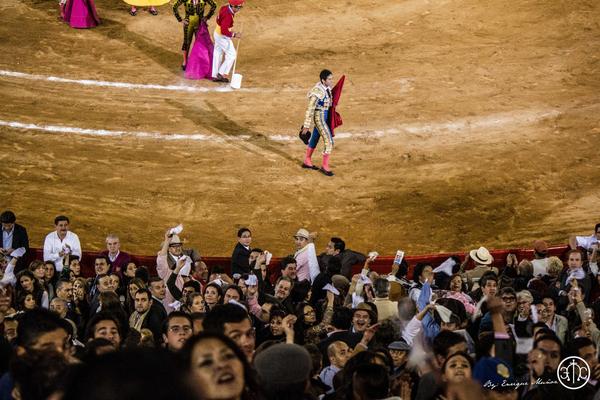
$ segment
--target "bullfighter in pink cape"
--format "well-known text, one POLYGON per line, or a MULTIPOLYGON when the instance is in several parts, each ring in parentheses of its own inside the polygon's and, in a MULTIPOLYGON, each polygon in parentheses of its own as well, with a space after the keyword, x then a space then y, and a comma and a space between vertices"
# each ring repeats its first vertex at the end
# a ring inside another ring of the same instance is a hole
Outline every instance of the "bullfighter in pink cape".
POLYGON ((212 70, 214 46, 206 22, 202 21, 195 38, 193 47, 187 61, 187 65, 185 69, 185 77, 188 79, 212 79, 212 70))
POLYGON ((95 27, 101 22, 96 11, 95 5, 93 0, 64 0, 60 2, 61 14, 62 19, 73 28, 78 28, 82 29, 95 27))
POLYGON ((216 3, 212 0, 177 0, 173 6, 173 12, 177 20, 183 24, 183 47, 182 45, 183 59, 182 68, 186 73, 186 77, 193 79, 203 79, 208 73, 209 77, 211 73, 213 45, 207 25, 207 21, 212 17, 216 10, 216 3), (185 16, 183 19, 179 14, 179 8, 182 4, 185 8, 185 16), (190 47, 192 50, 192 57, 189 64, 187 59, 190 55, 190 47), (207 4, 210 8, 205 16, 205 11, 207 4), (190 46, 195 36, 193 48, 190 46))

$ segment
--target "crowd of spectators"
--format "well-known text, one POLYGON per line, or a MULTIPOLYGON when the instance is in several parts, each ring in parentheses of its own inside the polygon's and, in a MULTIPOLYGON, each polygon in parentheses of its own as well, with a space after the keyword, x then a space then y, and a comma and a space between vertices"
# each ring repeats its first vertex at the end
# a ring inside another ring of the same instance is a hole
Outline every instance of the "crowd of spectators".
POLYGON ((82 277, 82 247, 66 216, 55 217, 55 229, 44 238, 42 259, 24 263, 29 247, 27 232, 10 210, 1 213, 3 243, 0 255, 0 399, 348 399, 359 400, 382 399, 508 399, 600 399, 600 364, 597 357, 600 344, 600 279, 597 266, 600 223, 591 236, 569 237, 570 250, 561 257, 548 257, 548 245, 542 239, 533 242, 534 258, 520 260, 510 253, 497 269, 491 253, 483 246, 469 251, 463 259, 453 255, 438 266, 421 263, 409 267, 406 260, 396 260, 385 274, 370 270, 376 254, 366 255, 347 249, 344 240, 333 236, 321 255, 314 244, 316 235, 303 228, 290 235, 290 255, 282 258, 277 268, 272 269, 270 253, 253 246, 252 232, 247 227, 238 230, 230 266, 207 268, 198 251, 182 239, 181 229, 171 228, 164 233, 154 269, 138 265, 121 249, 118 235, 106 236, 106 250, 93 259, 94 277, 82 277), (560 379, 561 361, 571 356, 579 357, 568 373, 578 368, 571 381, 586 380, 575 391, 560 379), (356 264, 363 265, 360 274, 351 273, 356 264))

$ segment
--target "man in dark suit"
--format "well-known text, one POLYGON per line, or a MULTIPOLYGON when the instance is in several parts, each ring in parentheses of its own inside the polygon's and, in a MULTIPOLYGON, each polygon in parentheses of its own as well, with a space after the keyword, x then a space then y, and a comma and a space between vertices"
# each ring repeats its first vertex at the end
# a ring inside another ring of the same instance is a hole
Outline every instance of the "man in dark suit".
POLYGON ((329 258, 334 257, 339 258, 342 264, 340 274, 346 276, 346 278, 351 279, 352 275, 352 267, 355 265, 363 265, 367 257, 363 254, 346 248, 345 242, 340 238, 336 237, 332 237, 328 243, 326 248, 326 252, 319 255, 319 261, 320 265, 328 265, 329 258))
POLYGON ((131 315, 129 322, 130 328, 140 331, 143 329, 149 329, 153 335, 155 344, 158 348, 162 342, 162 328, 166 315, 160 313, 157 309, 152 307, 153 301, 150 291, 144 288, 137 291, 134 298, 135 310, 131 315))
POLYGON ((18 259, 14 272, 16 273, 26 268, 26 255, 29 248, 29 242, 26 228, 16 223, 16 215, 8 209, 0 214, 0 220, 2 227, 2 245, 0 249, 0 253, 6 256, 8 256, 15 250, 21 247, 25 249, 26 253, 18 259))
POLYGON ((240 228, 237 233, 238 241, 235 247, 231 257, 231 270, 232 274, 247 274, 250 272, 249 259, 251 252, 250 245, 252 240, 251 231, 247 228, 240 228))

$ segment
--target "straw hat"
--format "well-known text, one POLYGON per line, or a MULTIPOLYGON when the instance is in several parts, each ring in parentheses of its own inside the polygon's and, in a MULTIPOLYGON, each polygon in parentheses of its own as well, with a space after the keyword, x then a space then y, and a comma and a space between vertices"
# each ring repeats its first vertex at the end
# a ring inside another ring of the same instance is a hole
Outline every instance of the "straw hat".
POLYGON ((492 263, 493 262, 493 258, 489 251, 484 247, 483 246, 476 250, 471 250, 469 254, 471 259, 473 259, 477 264, 488 265, 492 263))
POLYGON ((308 230, 302 228, 298 230, 294 236, 294 238, 304 238, 308 240, 309 238, 309 234, 308 230))
POLYGON ((169 246, 178 245, 182 245, 183 243, 178 235, 172 235, 169 240, 169 246))

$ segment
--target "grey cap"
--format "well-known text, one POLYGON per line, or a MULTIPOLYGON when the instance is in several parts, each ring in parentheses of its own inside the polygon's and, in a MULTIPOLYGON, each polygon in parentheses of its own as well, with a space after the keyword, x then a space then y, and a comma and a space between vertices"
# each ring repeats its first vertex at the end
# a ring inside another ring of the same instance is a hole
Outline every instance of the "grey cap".
POLYGON ((388 345, 388 349, 390 350, 409 351, 411 350, 411 348, 406 342, 402 341, 394 341, 388 345))
POLYGON ((296 383, 302 382, 308 379, 312 368, 312 360, 309 353, 304 347, 294 344, 281 343, 273 345, 255 356, 254 364, 261 385, 265 385, 271 387, 279 387, 296 383))

